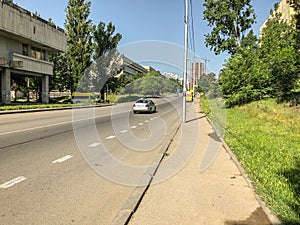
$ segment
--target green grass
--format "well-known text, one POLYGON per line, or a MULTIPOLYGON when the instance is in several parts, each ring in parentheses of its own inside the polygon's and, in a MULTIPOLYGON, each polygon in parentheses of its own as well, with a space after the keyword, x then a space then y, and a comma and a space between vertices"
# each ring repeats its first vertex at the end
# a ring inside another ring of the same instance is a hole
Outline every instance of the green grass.
POLYGON ((50 108, 65 107, 69 107, 73 105, 71 104, 19 104, 17 105, 12 105, 0 106, 0 111, 7 110, 16 110, 31 109, 35 109, 50 108))
MULTIPOLYGON (((276 215, 286 224, 300 224, 300 108, 293 107, 283 104, 277 104, 275 100, 269 99, 226 110, 227 121, 226 124, 225 140, 234 152, 249 175, 259 195, 269 206, 276 215)), ((211 112, 209 112, 210 117, 216 116, 211 112)), ((204 105, 204 110, 208 107, 204 105)))

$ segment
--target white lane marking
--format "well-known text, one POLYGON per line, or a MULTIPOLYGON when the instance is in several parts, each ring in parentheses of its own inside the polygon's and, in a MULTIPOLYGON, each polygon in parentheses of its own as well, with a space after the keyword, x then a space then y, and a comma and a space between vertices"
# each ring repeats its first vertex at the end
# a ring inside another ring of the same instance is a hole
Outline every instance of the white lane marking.
POLYGON ((149 123, 149 120, 145 120, 145 123, 149 123))
POLYGON ((137 126, 131 126, 131 129, 133 129, 137 128, 137 126))
POLYGON ((119 132, 124 133, 128 132, 128 130, 127 130, 123 130, 119 132))
POLYGON ((117 136, 112 135, 107 137, 106 136, 106 140, 112 139, 116 137, 117 136))
POLYGON ((145 123, 139 123, 140 127, 141 126, 145 123))
POLYGON ((6 132, 0 133, 0 136, 10 134, 21 132, 30 131, 32 130, 45 128, 61 125, 67 124, 75 122, 79 122, 87 120, 99 118, 107 116, 110 116, 108 115, 102 115, 100 116, 92 117, 76 120, 69 121, 58 123, 46 125, 34 127, 23 129, 17 130, 6 132))
POLYGON ((150 120, 154 120, 154 118, 150 118, 150 120))
POLYGON ((94 144, 90 144, 89 147, 93 148, 99 146, 101 144, 99 143, 92 143, 94 144))
POLYGON ((56 160, 52 161, 53 164, 57 163, 61 163, 68 160, 72 158, 74 156, 68 155, 65 156, 56 160))
POLYGON ((23 176, 18 176, 20 177, 17 177, 11 180, 0 185, 0 189, 1 188, 5 189, 10 187, 27 179, 27 178, 23 176))

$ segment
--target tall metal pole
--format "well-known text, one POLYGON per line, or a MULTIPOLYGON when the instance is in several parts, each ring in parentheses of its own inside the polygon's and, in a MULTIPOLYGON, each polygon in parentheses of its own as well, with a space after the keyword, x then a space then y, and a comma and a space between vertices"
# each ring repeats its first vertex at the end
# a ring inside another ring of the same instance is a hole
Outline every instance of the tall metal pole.
POLYGON ((186 0, 185 5, 185 15, 184 19, 185 25, 185 31, 184 52, 184 64, 183 81, 183 106, 182 119, 182 123, 185 123, 186 121, 186 94, 187 88, 186 90, 187 84, 187 65, 188 47, 188 1, 190 0, 186 0))

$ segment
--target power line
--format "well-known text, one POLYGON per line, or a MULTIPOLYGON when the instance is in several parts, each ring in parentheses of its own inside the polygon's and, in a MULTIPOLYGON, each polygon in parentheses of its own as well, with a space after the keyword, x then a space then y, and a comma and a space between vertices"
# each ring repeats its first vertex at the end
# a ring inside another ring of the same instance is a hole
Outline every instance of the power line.
POLYGON ((194 28, 194 24, 193 20, 194 22, 193 9, 193 5, 192 0, 189 0, 190 4, 190 13, 191 23, 189 27, 190 27, 190 29, 191 35, 190 33, 191 41, 191 47, 192 53, 195 53, 195 37, 194 28))

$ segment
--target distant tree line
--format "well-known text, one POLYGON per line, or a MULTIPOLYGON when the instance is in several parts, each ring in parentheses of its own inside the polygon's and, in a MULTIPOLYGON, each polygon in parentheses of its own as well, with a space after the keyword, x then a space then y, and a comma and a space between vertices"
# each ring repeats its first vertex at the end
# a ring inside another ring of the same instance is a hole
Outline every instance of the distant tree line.
POLYGON ((250 0, 224 1, 214 4, 214 0, 205 0, 204 5, 206 8, 204 11, 204 18, 212 28, 212 32, 206 35, 206 45, 210 47, 216 54, 227 52, 230 56, 219 75, 218 83, 228 106, 230 107, 247 103, 252 101, 270 97, 277 98, 278 101, 289 101, 297 99, 300 91, 299 44, 299 1, 291 0, 289 2, 296 12, 295 18, 289 23, 281 20, 281 15, 275 12, 279 4, 275 4, 275 10, 270 12, 274 17, 268 20, 259 39, 255 36, 251 26, 255 21, 256 17, 252 6, 250 0))
POLYGON ((127 94, 132 95, 132 94, 148 96, 159 96, 168 93, 175 93, 180 87, 178 80, 174 79, 169 79, 165 77, 158 72, 149 72, 145 74, 138 74, 134 75, 124 88, 121 88, 120 91, 121 94, 127 94))

